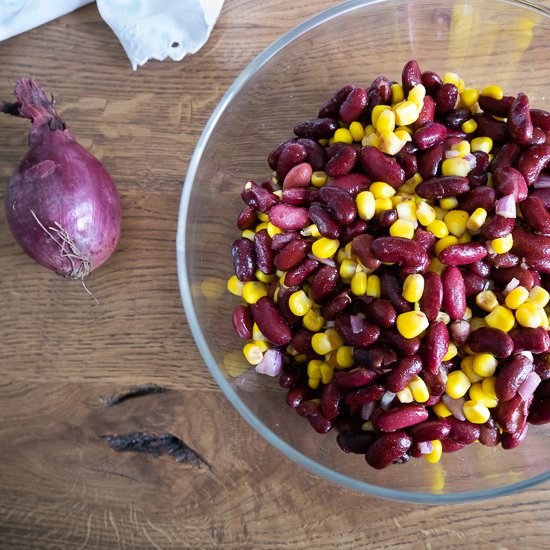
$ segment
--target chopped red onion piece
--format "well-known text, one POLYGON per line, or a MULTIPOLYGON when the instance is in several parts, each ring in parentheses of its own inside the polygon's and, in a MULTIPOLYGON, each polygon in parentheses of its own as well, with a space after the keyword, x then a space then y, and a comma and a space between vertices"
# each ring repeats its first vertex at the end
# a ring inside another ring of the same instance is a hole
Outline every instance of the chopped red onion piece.
POLYGON ((369 420, 373 412, 376 405, 376 401, 371 401, 362 405, 360 414, 362 419, 366 421, 369 420))
POLYGON ((466 420, 463 410, 463 406, 465 402, 464 397, 459 398, 455 399, 446 394, 442 395, 442 400, 454 417, 462 421, 466 420))
POLYGON ((382 397, 380 401, 380 405, 383 410, 388 410, 388 409, 395 398, 396 394, 392 392, 388 391, 386 391, 386 392, 382 397))
POLYGON ((350 323, 351 329, 354 334, 360 333, 363 329, 364 325, 364 319, 361 317, 357 315, 351 315, 350 318, 350 323))
POLYGON ((516 278, 512 278, 508 284, 506 286, 502 292, 504 296, 506 296, 514 289, 519 286, 520 281, 516 278))
POLYGON ((419 450, 421 454, 428 454, 432 452, 433 450, 433 445, 432 441, 426 441, 424 442, 419 442, 418 445, 418 450, 419 450))
POLYGON ((515 199, 513 194, 509 194, 497 200, 495 208, 496 214, 506 218, 516 219, 516 204, 515 199))
POLYGON ((529 373, 526 378, 520 386, 518 392, 521 397, 525 401, 531 397, 540 383, 542 378, 534 371, 529 373))
POLYGON ((263 374, 274 377, 279 375, 282 369, 283 363, 283 357, 281 352, 273 349, 268 349, 264 354, 262 361, 256 365, 255 369, 257 373, 263 374))
POLYGON ((310 253, 309 252, 308 257, 328 266, 332 267, 336 267, 335 263, 332 259, 328 258, 320 258, 313 254, 314 253, 310 253))
POLYGON ((535 189, 550 188, 550 176, 548 175, 544 175, 544 174, 539 177, 539 178, 534 184, 533 186, 535 189))
POLYGON ((522 355, 524 356, 532 362, 533 362, 534 359, 533 354, 532 352, 525 350, 527 351, 522 351, 518 353, 518 355, 522 355))
POLYGON ((462 157, 470 163, 471 170, 475 169, 477 162, 477 161, 476 157, 472 154, 468 154, 462 157))

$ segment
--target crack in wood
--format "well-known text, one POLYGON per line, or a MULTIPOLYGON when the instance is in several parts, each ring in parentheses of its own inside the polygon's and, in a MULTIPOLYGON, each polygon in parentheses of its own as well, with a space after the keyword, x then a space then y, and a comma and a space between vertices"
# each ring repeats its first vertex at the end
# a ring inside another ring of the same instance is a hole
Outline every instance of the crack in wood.
POLYGON ((138 479, 131 476, 130 475, 119 472, 108 470, 93 468, 91 468, 91 471, 112 475, 124 478, 135 482, 142 483, 141 480, 138 479))
POLYGON ((103 398, 103 401, 106 406, 114 406, 122 403, 130 399, 153 394, 167 393, 170 389, 153 384, 144 384, 136 387, 124 393, 114 395, 103 398))

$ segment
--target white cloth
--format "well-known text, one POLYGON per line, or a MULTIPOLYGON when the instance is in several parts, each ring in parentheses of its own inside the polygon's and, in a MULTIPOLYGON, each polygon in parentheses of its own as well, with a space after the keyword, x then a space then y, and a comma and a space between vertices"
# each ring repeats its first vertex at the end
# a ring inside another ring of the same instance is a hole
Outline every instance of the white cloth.
MULTIPOLYGON (((168 57, 178 61, 188 54, 197 52, 206 42, 223 6, 223 0, 97 0, 97 7, 102 17, 119 39, 134 69, 144 64, 150 59, 162 60, 168 57)), ((0 0, 0 41, 52 20, 91 2, 91 0, 0 0)))

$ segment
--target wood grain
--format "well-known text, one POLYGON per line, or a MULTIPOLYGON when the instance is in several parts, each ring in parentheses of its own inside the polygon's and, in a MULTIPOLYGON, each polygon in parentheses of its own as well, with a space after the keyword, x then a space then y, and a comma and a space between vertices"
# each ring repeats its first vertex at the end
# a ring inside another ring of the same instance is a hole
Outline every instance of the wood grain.
MULTIPOLYGON (((151 62, 134 74, 120 46, 92 5, 0 44, 0 97, 9 99, 14 81, 25 73, 43 82, 56 96, 61 111, 78 139, 106 164, 119 186, 124 210, 123 240, 110 262, 91 277, 88 284, 101 303, 97 307, 80 286, 61 279, 35 265, 15 244, 0 213, 1 372, 0 399, 0 546, 7 548, 406 548, 546 548, 549 535, 548 504, 550 485, 494 501, 463 505, 427 507, 376 500, 333 485, 306 472, 266 444, 234 410, 213 381, 195 347, 183 312, 177 284, 175 237, 179 200, 185 171, 198 136, 222 94, 248 62, 277 37, 316 12, 337 4, 336 0, 262 2, 227 0, 210 39, 200 52, 179 62, 151 62), (210 470, 179 463, 168 456, 113 452, 102 436, 135 432, 170 433, 184 441, 211 465, 210 470), (169 390, 108 405, 105 398, 143 384, 154 384, 169 390)), ((9 175, 26 150, 27 122, 3 116, 0 126, 0 200, 9 175)))

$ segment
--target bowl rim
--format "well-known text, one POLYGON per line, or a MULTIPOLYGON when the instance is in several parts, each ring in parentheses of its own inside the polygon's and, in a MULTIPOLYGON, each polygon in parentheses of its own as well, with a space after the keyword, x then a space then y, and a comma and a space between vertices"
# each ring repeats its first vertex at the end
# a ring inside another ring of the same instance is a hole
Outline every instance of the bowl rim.
MULTIPOLYGON (((368 5, 394 1, 392 0, 350 0, 327 9, 307 19, 281 36, 267 47, 249 63, 228 88, 210 116, 197 142, 186 173, 180 203, 177 228, 176 247, 178 277, 181 297, 190 328, 198 348, 210 372, 232 405, 260 436, 285 455, 311 472, 329 481, 371 496, 393 500, 423 504, 436 504, 459 503, 498 497, 529 488, 544 482, 550 479, 550 471, 516 483, 494 488, 443 494, 405 491, 383 487, 353 478, 330 469, 298 451, 271 430, 267 425, 260 421, 223 376, 211 352, 202 332, 193 304, 187 272, 187 265, 185 241, 188 210, 194 179, 206 145, 221 116, 234 97, 250 78, 268 61, 287 45, 309 30, 338 16, 368 5)), ((513 5, 538 12, 550 19, 550 10, 530 0, 495 0, 500 3, 513 5)))

